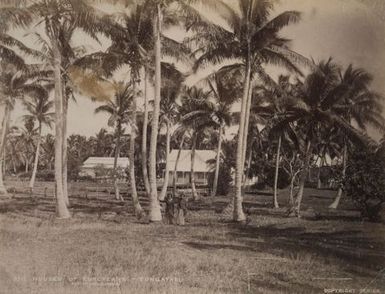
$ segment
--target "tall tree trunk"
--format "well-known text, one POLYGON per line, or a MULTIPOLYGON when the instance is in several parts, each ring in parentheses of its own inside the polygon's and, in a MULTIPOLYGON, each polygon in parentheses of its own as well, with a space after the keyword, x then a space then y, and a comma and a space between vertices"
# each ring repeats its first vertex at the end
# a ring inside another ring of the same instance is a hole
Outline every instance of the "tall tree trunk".
POLYGON ((165 123, 167 124, 166 141, 166 165, 165 170, 164 181, 161 193, 159 197, 159 200, 162 201, 165 199, 167 191, 169 178, 169 172, 170 168, 169 163, 170 145, 171 133, 171 129, 170 122, 168 121, 165 123))
POLYGON ((121 126, 119 122, 118 125, 116 141, 116 145, 114 157, 114 167, 113 165, 114 173, 113 179, 114 185, 115 199, 118 200, 123 201, 123 199, 121 195, 120 194, 118 182, 118 177, 117 162, 119 157, 121 144, 120 138, 121 136, 121 126))
POLYGON ((4 184, 3 177, 3 166, 4 160, 2 159, 0 159, 0 195, 2 196, 6 196, 8 195, 7 190, 4 184))
POLYGON ((7 155, 6 150, 7 152, 6 148, 7 150, 6 146, 3 151, 3 157, 2 155, 3 159, 3 174, 6 174, 7 166, 7 159, 6 161, 7 157, 7 155))
POLYGON ((14 157, 14 153, 12 156, 12 165, 14 174, 18 173, 17 172, 16 165, 16 161, 14 157))
POLYGON ((57 42, 52 36, 51 39, 53 46, 54 67, 55 97, 54 103, 55 105, 55 179, 57 214, 59 218, 69 218, 70 214, 65 201, 63 189, 63 136, 62 132, 63 128, 63 92, 61 70, 61 57, 57 42))
POLYGON ((135 168, 135 141, 137 129, 136 122, 136 94, 137 96, 136 89, 136 82, 133 78, 133 93, 132 111, 131 128, 129 156, 130 160, 129 167, 130 182, 131 190, 131 195, 133 203, 135 214, 138 218, 141 218, 143 214, 143 210, 141 206, 139 201, 136 187, 135 168))
MULTIPOLYGON (((252 93, 251 84, 250 84, 247 101, 246 111, 245 128, 243 139, 243 153, 242 162, 244 163, 246 159, 247 150, 247 146, 249 127, 250 112, 251 104, 252 93)), ((243 182, 243 186, 242 188, 244 192, 245 190, 248 178, 248 169, 247 167, 245 168, 244 166, 243 182)))
POLYGON ((236 160, 235 183, 235 193, 233 202, 234 204, 233 216, 233 220, 239 222, 247 220, 243 211, 242 202, 243 204, 242 186, 244 171, 244 148, 246 148, 243 143, 245 139, 244 135, 246 127, 246 116, 250 84, 251 67, 250 60, 250 54, 249 52, 246 62, 246 67, 244 83, 243 88, 243 96, 241 104, 241 112, 237 143, 236 160))
POLYGON ((6 138, 8 130, 8 126, 10 118, 10 108, 7 104, 4 109, 4 117, 2 121, 1 129, 0 154, 0 195, 7 195, 7 190, 4 184, 3 179, 3 174, 4 154, 5 146, 6 142, 6 138))
POLYGON ((177 182, 177 170, 178 164, 180 157, 181 153, 184 143, 185 138, 185 134, 183 134, 179 147, 178 153, 176 158, 174 170, 173 177, 173 191, 175 196, 177 192, 177 185, 176 180, 177 182))
POLYGON ((63 83, 63 118, 62 133, 63 139, 62 143, 63 149, 62 153, 63 159, 63 165, 62 163, 63 173, 62 175, 63 179, 63 194, 66 205, 69 207, 68 185, 68 156, 67 151, 68 147, 67 136, 67 125, 68 103, 68 99, 66 95, 66 93, 65 80, 63 83))
POLYGON ((250 144, 250 147, 247 161, 246 168, 245 177, 243 185, 244 186, 243 189, 245 192, 246 186, 250 185, 249 184, 250 172, 251 168, 252 154, 253 153, 252 144, 250 144))
POLYGON ((149 216, 149 220, 153 222, 161 221, 162 217, 161 213, 160 206, 157 195, 157 185, 156 162, 156 157, 157 145, 159 122, 160 109, 160 105, 161 75, 161 41, 160 37, 161 27, 161 10, 160 5, 158 2, 155 18, 153 25, 155 44, 154 43, 155 51, 155 82, 154 105, 152 123, 152 128, 150 146, 150 153, 149 157, 150 161, 149 178, 151 190, 150 205, 149 216))
POLYGON ((148 67, 146 66, 144 71, 145 75, 144 80, 145 80, 144 99, 144 117, 143 121, 142 140, 141 148, 142 170, 143 178, 145 190, 148 197, 150 197, 151 193, 150 185, 148 175, 147 165, 148 161, 147 156, 147 139, 148 117, 148 91, 149 83, 148 78, 149 80, 148 73, 148 67))
POLYGON ((294 205, 294 198, 293 194, 294 190, 295 176, 296 175, 293 175, 290 181, 290 188, 289 201, 289 205, 292 206, 294 205))
POLYGON ((280 151, 282 138, 283 137, 279 136, 277 149, 276 158, 275 174, 274 183, 274 208, 279 208, 278 197, 278 180, 279 174, 280 156, 280 151))
MULTIPOLYGON (((337 209, 341 199, 343 191, 342 190, 341 184, 340 183, 338 190, 337 195, 335 199, 331 205, 328 207, 332 209, 337 209)), ((344 178, 346 174, 347 156, 348 156, 347 151, 347 146, 346 142, 345 142, 343 150, 343 161, 342 174, 342 178, 344 178)))
POLYGON ((310 140, 309 140, 306 145, 304 163, 303 169, 301 172, 299 186, 298 194, 297 194, 294 212, 299 218, 300 216, 300 209, 303 197, 305 184, 306 183, 306 179, 308 175, 309 164, 311 152, 311 144, 310 140))
POLYGON ((323 155, 320 159, 320 165, 318 169, 317 178, 317 189, 321 189, 322 188, 321 175, 321 171, 324 165, 324 159, 323 155))
POLYGON ((191 153, 191 185, 193 200, 195 201, 200 199, 196 189, 195 178, 195 173, 194 169, 195 161, 195 155, 196 151, 197 137, 196 131, 194 131, 192 144, 191 153))
POLYGON ((219 177, 220 161, 221 150, 222 142, 222 137, 223 127, 222 124, 219 128, 218 140, 218 144, 216 158, 216 165, 214 177, 213 187, 211 196, 213 197, 216 196, 217 192, 218 182, 219 177))
POLYGON ((38 140, 36 149, 34 162, 32 175, 30 180, 29 187, 33 189, 34 185, 36 177, 38 165, 40 151, 41 141, 41 122, 39 122, 38 133, 38 140))

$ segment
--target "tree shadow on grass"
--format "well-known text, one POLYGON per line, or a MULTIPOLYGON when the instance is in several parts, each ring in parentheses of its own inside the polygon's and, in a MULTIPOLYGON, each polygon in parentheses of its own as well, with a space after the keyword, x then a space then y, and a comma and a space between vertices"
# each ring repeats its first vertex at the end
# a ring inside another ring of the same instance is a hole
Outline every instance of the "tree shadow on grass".
POLYGON ((353 265, 372 270, 379 270, 384 266, 385 262, 385 245, 384 241, 363 235, 362 231, 350 230, 345 230, 333 232, 308 232, 305 227, 301 227, 279 228, 273 224, 268 226, 258 227, 251 226, 242 228, 236 228, 229 233, 232 237, 249 246, 256 246, 259 251, 265 252, 282 257, 288 257, 288 253, 293 252, 301 252, 315 256, 325 260, 333 260, 337 259, 347 266, 353 265), (264 242, 260 242, 260 238, 264 238, 264 242), (252 240, 258 238, 258 240, 252 240))
POLYGON ((279 274, 275 273, 269 273, 269 277, 276 279, 272 281, 268 281, 264 279, 256 278, 250 275, 250 293, 253 293, 257 289, 268 289, 271 291, 276 291, 279 293, 294 293, 303 294, 322 293, 322 289, 309 284, 305 284, 287 280, 282 278, 279 274), (278 284, 276 280, 279 280, 278 284))
MULTIPOLYGON (((107 213, 116 213, 116 215, 123 214, 129 212, 133 214, 134 212, 131 198, 126 196, 124 203, 111 198, 111 195, 102 195, 99 197, 86 198, 77 195, 75 196, 70 195, 70 210, 75 217, 80 214, 84 214, 101 218, 102 214, 107 213)), ((17 194, 13 197, 0 203, 0 213, 16 213, 23 216, 30 216, 39 217, 40 214, 43 219, 47 213, 51 213, 54 214, 56 210, 56 202, 54 198, 50 197, 45 197, 37 195, 32 196, 21 194, 17 194)), ((140 197, 140 202, 145 210, 149 202, 148 198, 140 197)))
POLYGON ((227 249, 241 251, 253 251, 257 250, 254 247, 245 245, 225 244, 206 243, 202 242, 196 242, 190 241, 188 242, 182 242, 182 244, 184 244, 192 248, 200 250, 214 250, 227 249))

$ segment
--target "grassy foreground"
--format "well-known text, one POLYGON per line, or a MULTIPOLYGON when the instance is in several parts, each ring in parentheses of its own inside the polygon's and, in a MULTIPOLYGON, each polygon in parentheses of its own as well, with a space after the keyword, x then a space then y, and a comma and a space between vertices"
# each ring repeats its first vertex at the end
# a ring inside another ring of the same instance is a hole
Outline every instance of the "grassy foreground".
MULTIPOLYGON (((245 205, 250 215, 251 222, 246 225, 234 225, 215 211, 224 206, 227 199, 219 197, 194 204, 188 216, 188 224, 183 227, 169 225, 140 223, 132 215, 131 208, 112 200, 112 195, 100 195, 96 198, 85 199, 80 196, 72 198, 74 217, 69 220, 58 220, 52 217, 54 208, 52 199, 41 197, 31 199, 28 195, 16 194, 14 198, 0 205, 0 293, 211 293, 330 293, 334 289, 354 289, 356 293, 385 293, 385 225, 360 222, 357 213, 346 204, 340 212, 330 212, 326 208, 334 193, 328 191, 307 190, 304 219, 285 218, 285 209, 270 209, 271 197, 268 193, 246 196, 245 205)), ((282 191, 280 201, 285 202, 286 191, 282 191)))

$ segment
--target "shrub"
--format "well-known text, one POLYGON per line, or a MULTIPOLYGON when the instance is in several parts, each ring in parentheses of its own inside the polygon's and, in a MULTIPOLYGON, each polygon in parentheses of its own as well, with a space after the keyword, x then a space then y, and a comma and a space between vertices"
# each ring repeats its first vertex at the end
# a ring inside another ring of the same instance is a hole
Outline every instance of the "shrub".
MULTIPOLYGON (((217 191, 217 195, 221 195, 226 196, 230 191, 231 185, 232 183, 231 168, 227 167, 227 166, 223 164, 220 166, 219 173, 217 191)), ((211 190, 213 186, 214 176, 214 172, 213 172, 208 175, 208 184, 211 190)))
POLYGON ((55 174, 54 170, 42 170, 37 172, 36 178, 41 181, 54 181, 55 179, 55 174))
POLYGON ((385 200, 385 156, 382 156, 378 153, 372 152, 368 150, 360 150, 354 152, 349 158, 345 177, 342 182, 346 194, 351 197, 356 206, 360 209, 363 218, 367 218, 371 221, 378 221, 380 217, 379 213, 385 200))
MULTIPOLYGON (((278 184, 278 188, 281 189, 283 189, 289 186, 290 184, 290 177, 288 173, 282 168, 279 168, 278 184)), ((270 187, 272 188, 274 187, 275 171, 275 167, 270 167, 266 169, 266 173, 265 184, 270 187)))

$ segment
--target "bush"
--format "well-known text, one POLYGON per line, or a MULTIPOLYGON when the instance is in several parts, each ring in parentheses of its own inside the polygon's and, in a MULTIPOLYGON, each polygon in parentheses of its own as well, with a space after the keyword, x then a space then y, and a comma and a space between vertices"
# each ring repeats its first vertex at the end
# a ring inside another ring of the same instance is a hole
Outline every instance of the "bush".
POLYGON ((54 181, 55 179, 55 174, 54 170, 40 170, 42 171, 37 171, 37 173, 36 178, 41 181, 54 181))
MULTIPOLYGON (((290 176, 283 168, 279 168, 278 185, 278 189, 283 189, 289 186, 290 184, 290 176)), ((268 169, 267 167, 266 173, 265 184, 270 187, 272 188, 274 187, 275 171, 275 167, 269 167, 268 169)))
POLYGON ((18 176, 19 178, 24 180, 26 179, 30 179, 32 175, 32 171, 27 171, 29 172, 23 172, 18 174, 18 176))
MULTIPOLYGON (((219 171, 218 183, 217 190, 217 195, 221 195, 226 196, 230 191, 231 185, 232 183, 231 168, 226 167, 226 165, 221 165, 219 171)), ((211 190, 213 186, 215 172, 208 174, 208 184, 211 190)))
POLYGON ((366 150, 361 150, 353 153, 349 158, 345 177, 342 182, 346 194, 351 197, 356 206, 360 209, 363 218, 367 218, 371 221, 378 221, 380 218, 380 213, 382 205, 385 200, 385 156, 381 156, 380 154, 366 150))

